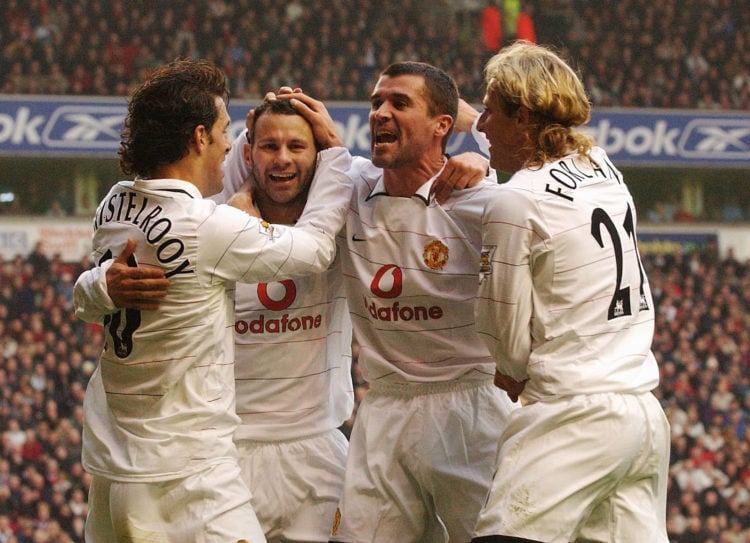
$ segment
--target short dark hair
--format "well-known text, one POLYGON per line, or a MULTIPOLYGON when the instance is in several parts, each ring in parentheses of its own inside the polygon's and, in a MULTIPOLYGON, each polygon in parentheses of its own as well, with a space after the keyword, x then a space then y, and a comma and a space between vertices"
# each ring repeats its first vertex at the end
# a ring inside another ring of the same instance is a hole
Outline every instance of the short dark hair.
POLYGON ((431 116, 446 114, 450 115, 454 121, 450 131, 446 135, 443 140, 443 149, 444 151, 458 115, 459 91, 455 80, 445 71, 427 63, 411 61, 403 61, 391 64, 381 72, 381 76, 394 77, 404 75, 416 75, 422 77, 424 81, 425 95, 428 105, 428 111, 431 116))
POLYGON ((134 175, 144 178, 151 178, 157 168, 176 162, 188 154, 188 144, 196 127, 203 124, 209 131, 217 119, 216 96, 228 101, 229 96, 226 74, 213 63, 206 60, 185 60, 179 59, 156 70, 134 91, 129 101, 127 115, 122 132, 119 153, 121 170, 127 175, 134 175))
MULTIPOLYGON (((255 122, 265 113, 280 115, 297 115, 304 118, 304 116, 291 105, 290 99, 286 98, 278 98, 274 100, 265 100, 258 106, 254 109, 253 124, 252 129, 249 133, 247 139, 251 146, 255 143, 256 132, 255 129, 256 125, 255 122)), ((320 151, 317 140, 314 141, 316 150, 320 151)))

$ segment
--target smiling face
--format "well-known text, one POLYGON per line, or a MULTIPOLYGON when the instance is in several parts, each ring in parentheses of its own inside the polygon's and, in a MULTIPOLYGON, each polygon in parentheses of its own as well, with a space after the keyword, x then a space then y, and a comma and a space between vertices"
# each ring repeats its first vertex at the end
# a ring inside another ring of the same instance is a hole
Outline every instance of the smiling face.
POLYGON ((308 190, 315 172, 317 152, 311 127, 302 116, 264 112, 255 122, 253 147, 246 146, 246 157, 251 164, 253 179, 253 193, 255 201, 266 219, 271 219, 266 210, 272 207, 297 207, 300 214, 306 201, 308 190))
POLYGON ((436 152, 441 155, 440 140, 450 127, 450 117, 445 115, 432 116, 429 112, 428 102, 425 96, 424 78, 417 75, 399 75, 397 76, 382 76, 377 82, 370 99, 371 105, 369 120, 371 132, 371 148, 373 165, 383 168, 395 168, 416 163, 425 156, 436 152))

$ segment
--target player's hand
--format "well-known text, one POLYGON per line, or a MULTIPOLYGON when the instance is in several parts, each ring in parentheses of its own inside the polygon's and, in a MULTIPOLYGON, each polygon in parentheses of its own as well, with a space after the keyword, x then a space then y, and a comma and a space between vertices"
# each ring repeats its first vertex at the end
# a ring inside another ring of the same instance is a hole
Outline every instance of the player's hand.
POLYGON ((299 88, 281 87, 277 93, 270 93, 266 94, 266 99, 286 98, 290 100, 290 104, 310 123, 316 142, 318 149, 322 150, 332 147, 341 147, 345 145, 339 134, 334 121, 329 112, 323 103, 307 95, 299 88))
POLYGON ((494 385, 505 391, 513 402, 517 402, 525 387, 525 385, 528 379, 521 381, 517 381, 509 376, 500 373, 496 370, 494 378, 494 385))
POLYGON ((473 152, 467 152, 450 158, 441 173, 432 185, 431 191, 434 195, 438 203, 444 203, 450 195, 452 191, 468 188, 475 186, 488 175, 489 162, 483 155, 473 152))
POLYGON ((228 205, 235 207, 255 217, 262 218, 259 212, 255 207, 251 188, 251 184, 248 179, 240 188, 237 193, 231 196, 227 202, 228 205))
POLYGON ((136 244, 135 240, 129 239, 124 249, 114 260, 106 274, 107 290, 110 297, 116 306, 120 308, 143 310, 153 310, 158 309, 161 299, 167 295, 167 289, 170 282, 163 269, 152 266, 143 266, 135 267, 129 266, 128 261, 134 252, 136 244))

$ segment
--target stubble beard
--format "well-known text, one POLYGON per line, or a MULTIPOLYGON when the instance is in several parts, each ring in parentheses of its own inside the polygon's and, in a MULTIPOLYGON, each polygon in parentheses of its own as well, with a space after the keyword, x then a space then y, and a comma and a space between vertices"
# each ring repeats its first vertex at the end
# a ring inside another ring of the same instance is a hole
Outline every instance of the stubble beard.
POLYGON ((397 168, 406 164, 412 159, 401 147, 397 149, 389 152, 375 154, 374 148, 371 152, 372 160, 373 165, 380 168, 387 169, 397 168))

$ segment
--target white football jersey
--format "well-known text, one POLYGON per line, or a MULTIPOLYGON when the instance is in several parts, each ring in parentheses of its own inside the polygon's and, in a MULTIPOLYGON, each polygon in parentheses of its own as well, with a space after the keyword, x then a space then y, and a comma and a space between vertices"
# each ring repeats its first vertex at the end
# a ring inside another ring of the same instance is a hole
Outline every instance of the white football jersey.
MULTIPOLYGON (((84 410, 84 467, 89 471, 115 480, 132 481, 166 480, 199 470, 214 458, 235 455, 232 437, 239 420, 235 410, 234 377, 234 282, 270 281, 327 270, 334 257, 333 237, 343 224, 352 185, 345 174, 351 157, 344 147, 321 151, 317 174, 310 191, 310 203, 294 228, 268 224, 236 209, 203 198, 193 184, 177 180, 141 180, 117 183, 99 206, 95 220, 93 261, 99 263, 117 256, 130 236, 138 241, 133 264, 164 267, 172 283, 158 311, 121 310, 105 316, 105 344, 100 363, 88 387, 84 410)), ((107 285, 100 267, 81 276, 76 286, 77 316, 94 323, 101 317, 100 295, 107 285)))
MULTIPOLYGON (((235 347, 236 409, 241 421, 234 438, 264 441, 290 440, 324 432, 341 426, 351 415, 354 403, 351 373, 351 323, 342 282, 340 261, 338 257, 326 272, 253 285, 237 284, 235 300, 235 347)), ((250 173, 243 159, 242 150, 246 137, 244 131, 234 143, 225 161, 225 190, 214 199, 224 201, 237 191, 250 173)))
POLYGON ((365 159, 354 157, 352 164, 354 190, 346 230, 338 238, 355 336, 360 346, 359 363, 367 381, 430 382, 464 379, 487 379, 494 375, 494 361, 475 331, 474 304, 477 289, 482 210, 499 188, 494 182, 486 180, 473 188, 454 192, 445 204, 439 206, 429 194, 434 178, 426 183, 410 198, 388 196, 384 188, 382 170, 365 159))
POLYGON ((249 285, 237 284, 235 305, 235 345, 237 412, 242 421, 236 432, 236 438, 269 441, 294 439, 320 433, 340 426, 351 414, 353 406, 353 391, 351 375, 351 326, 338 261, 326 272, 268 283, 249 285))
POLYGON ((533 170, 523 169, 510 178, 485 210, 477 318, 478 331, 494 355, 499 371, 518 380, 529 378, 523 394, 528 400, 602 392, 642 393, 654 389, 658 383, 658 367, 650 349, 654 328, 654 308, 649 285, 640 261, 636 238, 636 216, 633 200, 620 174, 601 147, 592 149, 593 164, 572 155, 533 170))

